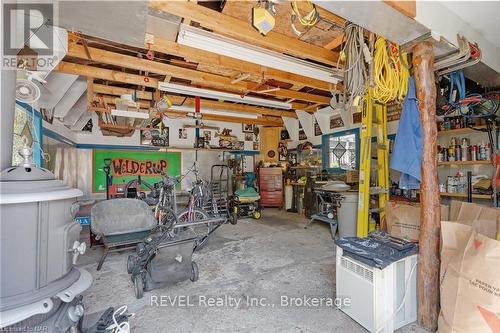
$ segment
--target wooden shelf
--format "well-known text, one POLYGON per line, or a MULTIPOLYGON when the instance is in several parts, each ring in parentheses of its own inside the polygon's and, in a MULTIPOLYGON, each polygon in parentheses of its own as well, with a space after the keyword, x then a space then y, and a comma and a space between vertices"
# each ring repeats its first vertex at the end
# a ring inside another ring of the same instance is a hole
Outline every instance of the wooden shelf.
POLYGON ((475 126, 472 128, 470 127, 457 129, 453 129, 442 131, 438 131, 438 136, 455 135, 467 134, 476 133, 484 133, 475 129, 477 129, 481 130, 482 129, 486 129, 486 125, 478 125, 480 126, 475 126))
POLYGON ((438 162, 438 166, 442 166, 459 165, 491 165, 493 161, 489 160, 481 160, 479 161, 454 161, 438 162))
MULTIPOLYGON (((259 154, 260 152, 261 151, 253 150, 239 150, 233 149, 211 148, 202 148, 180 147, 159 147, 159 146, 155 148, 160 148, 160 151, 200 151, 221 152, 231 152, 241 154, 259 154)), ((148 146, 150 147, 154 147, 156 146, 148 146)))
POLYGON ((321 166, 291 166, 290 169, 312 169, 321 168, 321 166))
MULTIPOLYGON (((441 191, 440 196, 447 197, 466 198, 467 198, 467 194, 465 193, 454 193, 442 192, 441 191)), ((472 194, 472 198, 479 199, 488 199, 488 200, 492 198, 492 195, 490 194, 472 194)))

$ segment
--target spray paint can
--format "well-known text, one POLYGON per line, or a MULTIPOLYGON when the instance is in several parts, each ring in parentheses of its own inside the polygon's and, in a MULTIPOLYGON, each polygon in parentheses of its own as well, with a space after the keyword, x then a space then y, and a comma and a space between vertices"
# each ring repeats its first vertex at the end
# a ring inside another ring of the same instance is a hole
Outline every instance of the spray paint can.
POLYGON ((471 145, 471 160, 473 161, 477 161, 478 157, 478 147, 477 145, 473 145, 472 147, 471 145))
POLYGON ((442 162, 444 161, 444 157, 443 150, 444 149, 438 148, 438 152, 437 157, 438 162, 442 162))
POLYGON ((461 161, 466 161, 470 160, 469 141, 467 138, 462 138, 461 143, 461 147, 462 151, 461 152, 461 161))
POLYGON ((489 142, 487 145, 486 143, 485 152, 485 160, 491 160, 491 146, 489 142))
POLYGON ((450 162, 456 161, 455 149, 454 146, 450 146, 448 149, 448 161, 452 161, 450 162))
POLYGON ((462 150, 460 145, 456 145, 455 148, 455 160, 457 161, 461 161, 462 159, 462 150))

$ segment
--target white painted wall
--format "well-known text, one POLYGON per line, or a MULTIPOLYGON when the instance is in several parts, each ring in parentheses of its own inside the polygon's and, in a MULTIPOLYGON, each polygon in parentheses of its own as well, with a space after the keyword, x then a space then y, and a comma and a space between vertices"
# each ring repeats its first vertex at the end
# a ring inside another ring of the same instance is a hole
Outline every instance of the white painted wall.
MULTIPOLYGON (((124 137, 104 136, 98 127, 94 126, 92 133, 78 132, 76 135, 78 144, 110 145, 139 146, 140 144, 140 134, 138 130, 130 137, 124 137)), ((194 120, 188 119, 168 119, 167 125, 169 129, 169 149, 180 148, 194 148, 195 132, 195 128, 187 128, 187 139, 179 139, 179 129, 183 129, 183 125, 190 124, 194 124, 194 120)), ((228 128, 232 130, 232 134, 238 137, 238 140, 244 141, 244 136, 241 124, 222 122, 204 121, 204 125, 217 126, 221 130, 224 128, 228 128)), ((212 131, 210 145, 218 145, 219 138, 215 137, 215 130, 209 130, 212 131)), ((253 142, 249 141, 245 143, 245 150, 253 150, 253 142)), ((97 124, 97 116, 93 115, 92 119, 94 124, 97 124)), ((200 131, 200 135, 203 135, 203 132, 208 130, 202 129, 200 131)))
MULTIPOLYGON (((319 136, 315 136, 309 137, 305 140, 297 140, 288 142, 288 149, 292 149, 296 148, 300 144, 308 141, 315 145, 322 145, 322 135, 319 136)), ((362 125, 359 123, 357 124, 351 124, 342 128, 338 128, 321 133, 324 134, 330 134, 339 132, 354 128, 358 128, 362 125)), ((388 134, 396 134, 399 122, 400 121, 393 121, 388 123, 388 134)))
POLYGON ((452 43, 457 44, 456 35, 461 34, 467 39, 472 42, 477 42, 482 51, 482 62, 489 66, 500 74, 500 40, 498 36, 500 32, 499 24, 500 16, 500 2, 496 1, 416 1, 417 11, 416 21, 422 24, 434 32, 438 33, 452 43))
MULTIPOLYGON (((63 125, 58 119, 54 119, 53 125, 44 121, 44 128, 49 129, 66 138, 78 144, 100 145, 113 146, 140 146, 140 135, 138 130, 130 137, 123 137, 103 136, 98 127, 94 126, 92 133, 76 132, 72 131, 63 125)), ((181 169, 182 174, 186 174, 197 158, 197 164, 200 174, 203 179, 209 180, 212 165, 222 163, 222 152, 216 150, 212 151, 204 151, 184 150, 180 149, 181 155, 181 169)), ((83 199, 92 199, 103 198, 105 194, 97 194, 92 192, 92 149, 76 149, 77 159, 76 163, 78 170, 76 182, 76 186, 85 193, 83 199)), ((194 148, 195 129, 191 128, 186 130, 188 135, 187 139, 179 139, 178 131, 185 124, 190 124, 195 121, 186 119, 169 119, 168 125, 170 136, 170 144, 169 151, 175 151, 175 148, 194 148)), ((236 135, 240 141, 244 141, 244 137, 241 124, 209 122, 205 122, 206 125, 219 126, 221 129, 228 128, 232 129, 232 134, 236 135)), ((181 186, 183 190, 189 189, 194 179, 194 175, 192 173, 183 179, 181 186)), ((211 130, 211 145, 218 145, 218 138, 215 137, 215 130, 211 130)), ((245 149, 249 150, 253 150, 253 142, 249 141, 245 143, 245 149)), ((93 118, 95 123, 97 123, 97 117, 94 113, 93 118)), ((201 129, 201 136, 205 130, 201 129)))

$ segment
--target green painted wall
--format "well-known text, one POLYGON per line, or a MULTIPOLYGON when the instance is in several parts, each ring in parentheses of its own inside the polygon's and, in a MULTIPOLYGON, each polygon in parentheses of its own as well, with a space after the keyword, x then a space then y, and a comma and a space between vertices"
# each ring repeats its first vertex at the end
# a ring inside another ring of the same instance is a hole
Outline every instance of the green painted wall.
POLYGON ((137 178, 136 174, 142 174, 142 179, 152 184, 162 179, 151 169, 154 166, 166 169, 169 176, 178 177, 181 173, 181 152, 168 152, 125 150, 107 150, 93 149, 93 192, 105 192, 106 186, 106 178, 103 169, 105 159, 112 159, 111 170, 114 184, 125 183, 133 179, 137 178))

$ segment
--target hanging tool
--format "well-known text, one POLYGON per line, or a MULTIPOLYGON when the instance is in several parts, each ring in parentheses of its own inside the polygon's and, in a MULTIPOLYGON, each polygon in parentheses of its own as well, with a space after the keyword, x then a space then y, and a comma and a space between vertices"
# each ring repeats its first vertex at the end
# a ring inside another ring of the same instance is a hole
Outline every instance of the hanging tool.
POLYGON ((357 220, 357 237, 366 237, 371 228, 369 225, 370 213, 379 212, 381 222, 385 215, 385 204, 389 197, 389 176, 387 126, 387 106, 375 102, 373 96, 373 89, 369 88, 365 96, 362 110, 361 143, 361 157, 359 177, 358 215, 357 220), (371 188, 371 163, 372 141, 372 134, 374 124, 376 128, 377 171, 378 182, 378 186, 371 188), (370 195, 378 195, 379 199, 379 204, 377 209, 370 209, 370 195), (375 122, 373 122, 373 116, 375 110, 375 122))

